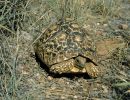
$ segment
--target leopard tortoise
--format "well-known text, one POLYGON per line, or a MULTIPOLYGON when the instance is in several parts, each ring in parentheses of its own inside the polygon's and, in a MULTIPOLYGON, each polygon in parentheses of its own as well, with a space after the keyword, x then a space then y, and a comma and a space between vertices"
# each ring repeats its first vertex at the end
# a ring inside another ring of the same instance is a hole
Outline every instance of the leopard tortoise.
POLYGON ((86 73, 92 78, 98 77, 100 74, 100 67, 96 60, 96 57, 95 52, 92 45, 93 43, 92 39, 91 38, 78 24, 78 23, 73 20, 69 18, 67 18, 62 21, 60 21, 51 25, 50 26, 50 27, 45 30, 37 40, 34 45, 34 50, 36 54, 44 64, 46 64, 50 71, 51 72, 60 74, 65 73, 86 73))

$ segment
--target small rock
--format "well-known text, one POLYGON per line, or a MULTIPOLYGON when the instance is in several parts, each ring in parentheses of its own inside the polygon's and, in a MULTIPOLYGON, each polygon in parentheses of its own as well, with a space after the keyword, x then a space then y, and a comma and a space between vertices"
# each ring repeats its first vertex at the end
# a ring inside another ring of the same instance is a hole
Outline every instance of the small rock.
POLYGON ((126 57, 127 61, 129 61, 130 63, 130 55, 127 55, 126 57))
POLYGON ((75 94, 74 98, 77 99, 78 98, 75 94))
POLYGON ((102 85, 103 90, 104 91, 102 92, 107 94, 109 91, 108 92, 108 87, 104 85, 102 85))
POLYGON ((100 23, 97 23, 97 25, 100 25, 100 23))
POLYGON ((52 80, 54 78, 50 76, 47 77, 48 80, 52 80))
POLYGON ((65 96, 61 96, 61 99, 65 99, 65 96))
POLYGON ((109 25, 107 24, 103 24, 104 27, 107 27, 109 25))
POLYGON ((130 89, 125 92, 126 93, 130 93, 130 89))
POLYGON ((119 27, 117 28, 124 30, 128 29, 128 25, 126 24, 121 24, 117 26, 119 27))
POLYGON ((69 85, 69 82, 66 82, 67 85, 69 85))

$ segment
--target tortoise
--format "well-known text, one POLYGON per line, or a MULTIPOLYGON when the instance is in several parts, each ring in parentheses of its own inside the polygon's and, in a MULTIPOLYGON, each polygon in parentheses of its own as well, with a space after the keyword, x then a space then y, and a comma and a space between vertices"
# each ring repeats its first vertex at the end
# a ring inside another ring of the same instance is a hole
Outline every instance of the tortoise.
POLYGON ((34 50, 36 54, 45 65, 49 68, 50 72, 61 74, 64 73, 87 73, 91 78, 95 78, 99 76, 101 72, 101 70, 99 64, 97 63, 95 50, 94 50, 93 46, 93 42, 90 35, 81 27, 79 26, 77 22, 70 18, 67 18, 63 20, 55 23, 54 23, 47 28, 40 36, 37 40, 34 45, 34 50))

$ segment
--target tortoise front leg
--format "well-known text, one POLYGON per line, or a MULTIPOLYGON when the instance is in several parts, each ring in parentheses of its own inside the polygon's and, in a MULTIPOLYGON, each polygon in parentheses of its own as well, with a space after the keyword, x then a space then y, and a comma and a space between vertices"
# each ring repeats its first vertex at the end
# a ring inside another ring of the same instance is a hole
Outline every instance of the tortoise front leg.
POLYGON ((63 73, 75 73, 80 72, 80 69, 75 66, 75 60, 74 59, 70 59, 68 60, 67 60, 63 62, 56 64, 52 65, 50 69, 51 72, 62 74, 63 73))
POLYGON ((97 66, 92 63, 93 62, 89 62, 85 64, 85 67, 86 71, 90 77, 95 78, 101 75, 102 73, 100 66, 97 66))

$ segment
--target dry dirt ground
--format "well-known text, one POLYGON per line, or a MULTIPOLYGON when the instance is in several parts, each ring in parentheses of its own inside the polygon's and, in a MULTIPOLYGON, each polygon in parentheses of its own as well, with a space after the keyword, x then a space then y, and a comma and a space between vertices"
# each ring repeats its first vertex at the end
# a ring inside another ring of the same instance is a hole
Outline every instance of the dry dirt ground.
MULTIPOLYGON (((96 16, 95 17, 86 21, 83 26, 88 32, 92 34, 94 42, 95 43, 98 57, 98 62, 103 66, 103 70, 104 74, 102 76, 95 79, 90 79, 87 75, 83 74, 77 75, 72 74, 62 75, 54 75, 50 73, 45 69, 44 65, 39 62, 35 56, 32 45, 33 37, 31 34, 26 31, 20 30, 16 32, 17 36, 2 37, 1 40, 2 42, 1 47, 2 57, 5 65, 10 72, 11 73, 5 72, 6 76, 3 78, 0 74, 0 80, 4 80, 14 73, 16 72, 15 76, 15 92, 12 93, 14 100, 21 100, 130 100, 130 16, 129 17, 130 11, 130 7, 125 10, 125 14, 129 19, 122 18, 118 19, 109 19, 109 21, 101 23, 96 16), (15 66, 15 72, 11 72, 10 66, 15 66), (7 58, 8 54, 10 56, 7 58), (11 65, 13 61, 13 65, 11 65)), ((2 85, 5 87, 0 90, 3 93, 9 91, 5 89, 7 85, 2 85)), ((0 98, 4 100, 4 96, 0 98)), ((4 82, 7 84, 10 82, 4 82)))

